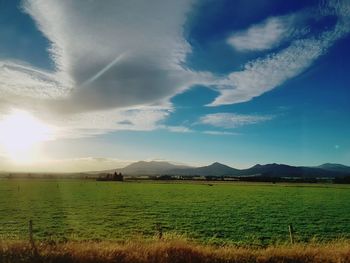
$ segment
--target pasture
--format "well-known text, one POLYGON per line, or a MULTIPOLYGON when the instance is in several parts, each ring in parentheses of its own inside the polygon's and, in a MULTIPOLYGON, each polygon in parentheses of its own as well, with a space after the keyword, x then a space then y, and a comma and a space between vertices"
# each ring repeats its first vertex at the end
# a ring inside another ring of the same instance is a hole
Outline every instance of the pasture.
POLYGON ((293 223, 296 241, 329 241, 341 238, 350 239, 350 187, 342 185, 321 185, 229 183, 210 185, 203 183, 107 182, 98 182, 87 180, 11 180, 0 180, 0 240, 22 240, 28 238, 28 222, 31 218, 34 223, 34 236, 36 240, 75 241, 123 241, 135 238, 154 238, 161 227, 164 235, 180 235, 189 239, 208 244, 237 244, 248 245, 277 244, 289 241, 288 225, 293 223))

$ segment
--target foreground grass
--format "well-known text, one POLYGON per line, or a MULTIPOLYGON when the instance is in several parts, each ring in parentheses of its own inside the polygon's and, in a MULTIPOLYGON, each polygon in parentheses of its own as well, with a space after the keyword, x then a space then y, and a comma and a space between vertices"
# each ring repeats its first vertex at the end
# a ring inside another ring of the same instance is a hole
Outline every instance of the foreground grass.
POLYGON ((150 242, 138 241, 132 241, 124 243, 100 242, 72 242, 57 244, 38 244, 36 250, 32 249, 28 242, 20 241, 0 241, 0 263, 9 263, 44 262, 60 263, 91 262, 97 263, 101 262, 123 262, 142 263, 157 262, 161 263, 212 262, 273 263, 281 262, 286 263, 345 263, 350 262, 350 241, 339 241, 330 243, 318 244, 314 243, 304 244, 286 245, 272 246, 264 248, 239 247, 231 246, 221 247, 197 244, 184 240, 163 240, 150 242))

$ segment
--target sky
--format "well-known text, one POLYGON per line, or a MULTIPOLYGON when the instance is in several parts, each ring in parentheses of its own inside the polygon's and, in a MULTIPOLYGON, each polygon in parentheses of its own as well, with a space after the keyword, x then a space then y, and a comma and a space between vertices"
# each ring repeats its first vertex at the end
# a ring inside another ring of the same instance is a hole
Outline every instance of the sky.
POLYGON ((197 166, 209 164, 216 161, 238 168, 245 168, 255 164, 276 163, 313 166, 328 162, 350 165, 350 49, 350 0, 310 0, 306 1, 280 0, 200 0, 101 1, 93 0, 60 1, 56 0, 0 0, 0 171, 18 171, 75 172, 117 168, 139 160, 163 160, 197 166))

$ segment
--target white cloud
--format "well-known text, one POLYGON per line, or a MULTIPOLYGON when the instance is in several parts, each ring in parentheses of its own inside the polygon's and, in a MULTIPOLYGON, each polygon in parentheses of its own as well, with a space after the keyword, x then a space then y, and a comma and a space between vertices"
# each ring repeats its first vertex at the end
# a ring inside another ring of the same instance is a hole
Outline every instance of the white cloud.
POLYGON ((261 95, 266 92, 271 90, 285 82, 287 80, 298 75, 312 64, 321 54, 325 52, 326 46, 329 42, 326 40, 307 39, 305 40, 298 40, 292 43, 289 47, 278 53, 270 55, 263 59, 258 59, 246 64, 243 71, 234 72, 229 75, 226 80, 223 80, 219 89, 220 94, 211 105, 216 106, 226 104, 231 104, 249 101, 253 98, 261 95))
POLYGON ((229 129, 235 128, 247 125, 255 124, 271 120, 275 117, 274 116, 264 115, 247 115, 231 113, 217 113, 215 114, 209 114, 204 116, 200 118, 200 123, 203 124, 210 125, 216 127, 222 128, 229 129))
POLYGON ((253 25, 246 30, 240 31, 234 33, 228 38, 227 42, 234 47, 237 51, 259 51, 268 50, 277 46, 288 39, 294 34, 296 34, 294 26, 295 21, 297 15, 291 15, 273 17, 269 18, 258 24, 253 25))
POLYGON ((87 112, 64 115, 54 115, 54 117, 50 114, 39 114, 46 124, 48 123, 55 127, 56 134, 54 134, 54 138, 77 138, 94 136, 117 131, 142 131, 165 130, 177 133, 185 133, 192 132, 192 130, 183 126, 177 126, 165 125, 161 123, 175 110, 173 108, 163 106, 159 107, 151 106, 142 106, 137 108, 104 110, 92 112, 87 112))
POLYGON ((160 107, 139 107, 141 108, 125 109, 104 110, 93 112, 88 112, 65 115, 59 115, 52 119, 50 115, 45 116, 47 122, 52 122, 57 127, 62 127, 57 132, 56 138, 62 137, 65 138, 74 138, 94 136, 119 130, 140 131, 150 131, 165 127, 159 123, 168 116, 173 109, 160 107))
POLYGON ((24 10, 33 17, 41 31, 51 42, 51 54, 60 75, 70 80, 73 88, 71 94, 59 104, 67 111, 82 111, 160 103, 168 98, 192 85, 198 78, 197 74, 188 70, 181 66, 185 59, 187 53, 191 50, 189 45, 183 37, 183 25, 186 19, 186 14, 191 8, 191 0, 172 1, 154 0, 150 2, 138 1, 84 1, 28 0, 24 2, 24 10))
POLYGON ((160 0, 144 1, 90 1, 24 0, 22 7, 35 21, 39 29, 47 38, 51 45, 49 51, 56 68, 54 72, 42 70, 20 61, 0 61, 0 113, 4 114, 11 108, 19 108, 30 112, 37 117, 62 128, 58 137, 72 136, 74 137, 95 135, 118 130, 142 130, 165 129, 175 132, 189 132, 185 127, 166 127, 158 123, 167 117, 172 107, 168 100, 174 95, 187 89, 194 83, 207 83, 212 77, 210 73, 192 72, 184 66, 186 56, 192 49, 183 36, 183 27, 186 17, 192 6, 192 0, 168 1, 160 0))
POLYGON ((19 62, 5 61, 0 61, 0 93, 1 97, 11 96, 30 97, 43 98, 41 99, 50 98, 55 98, 60 97, 67 93, 67 89, 63 88, 55 75, 49 72, 35 68, 29 65, 24 64, 19 62))
POLYGON ((39 103, 48 103, 57 111, 73 112, 126 107, 131 107, 138 105, 160 104, 166 102, 171 96, 188 88, 197 81, 201 82, 207 78, 206 74, 193 72, 183 67, 186 55, 191 49, 183 36, 183 25, 186 20, 186 14, 191 9, 192 0, 170 1, 156 0, 144 2, 136 1, 89 1, 25 0, 22 7, 35 21, 38 27, 51 43, 50 51, 51 57, 56 67, 56 72, 47 72, 17 61, 0 61, 0 94, 9 99, 16 101, 30 98, 39 103))
POLYGON ((171 132, 180 133, 190 133, 194 131, 188 128, 189 127, 181 126, 166 126, 162 125, 162 126, 159 127, 162 128, 163 128, 171 132))
MULTIPOLYGON (((324 31, 318 35, 310 36, 292 41, 288 47, 279 52, 270 54, 264 57, 248 62, 242 71, 233 72, 228 75, 226 79, 218 81, 218 90, 220 94, 213 102, 208 105, 212 106, 239 103, 248 101, 255 97, 259 96, 279 86, 289 79, 297 76, 308 68, 334 44, 334 42, 348 34, 350 30, 350 11, 346 12, 344 10, 350 6, 349 2, 343 2, 342 9, 338 5, 336 12, 333 8, 329 9, 333 10, 338 17, 338 22, 332 29, 324 31)), ((326 12, 328 14, 332 11, 326 12)))

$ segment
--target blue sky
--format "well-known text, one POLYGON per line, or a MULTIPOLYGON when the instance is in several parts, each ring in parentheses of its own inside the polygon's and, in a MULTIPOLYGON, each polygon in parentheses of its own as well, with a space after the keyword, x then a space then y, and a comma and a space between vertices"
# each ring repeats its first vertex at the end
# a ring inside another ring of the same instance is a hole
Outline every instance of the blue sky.
MULTIPOLYGON (((217 161, 236 167, 246 167, 259 163, 285 163, 295 165, 317 165, 328 161, 350 165, 350 93, 349 89, 350 79, 350 1, 190 1, 151 1, 146 4, 139 1, 122 2, 114 1, 82 1, 66 2, 51 0, 23 1, 0 1, 0 121, 10 119, 19 111, 27 113, 36 123, 44 124, 49 135, 38 139, 31 145, 39 154, 29 162, 21 163, 10 157, 9 151, 1 141, 9 142, 6 133, 0 134, 0 159, 3 169, 20 169, 47 170, 54 163, 60 163, 60 171, 108 168, 123 165, 131 161, 160 159, 196 165, 202 165, 217 161)), ((16 126, 25 133, 24 122, 16 126)))

